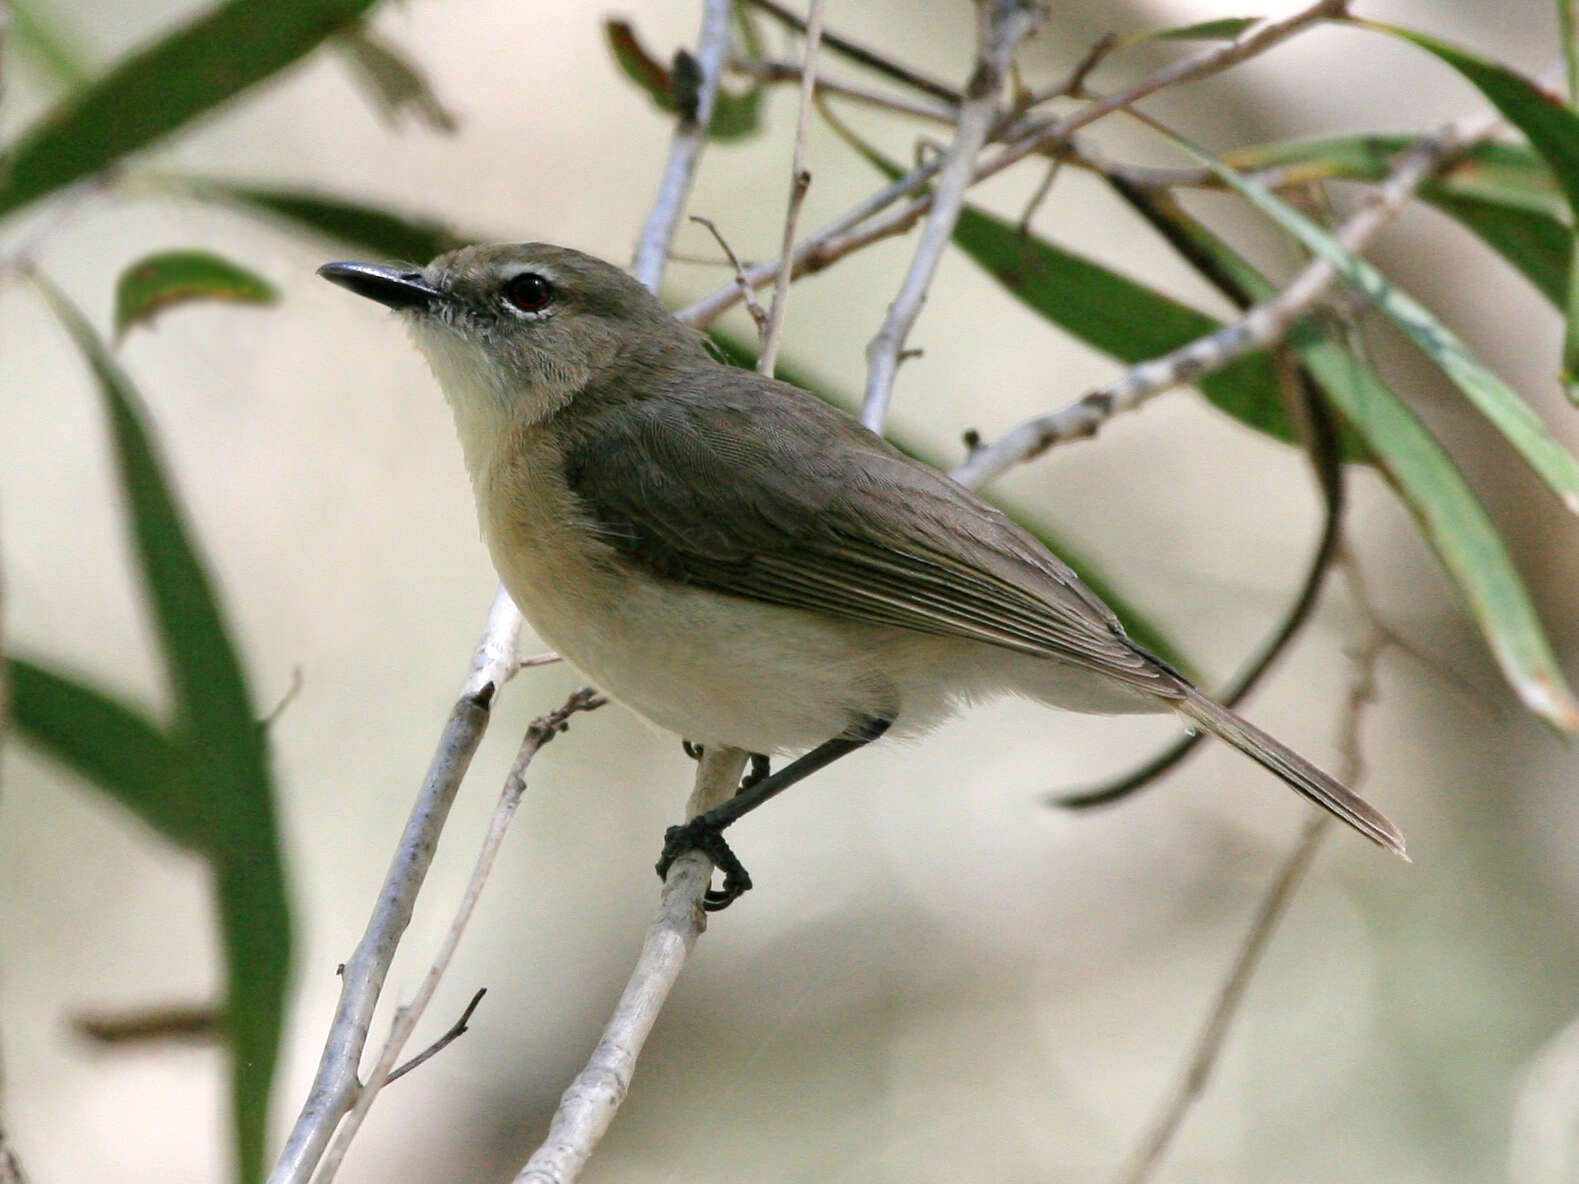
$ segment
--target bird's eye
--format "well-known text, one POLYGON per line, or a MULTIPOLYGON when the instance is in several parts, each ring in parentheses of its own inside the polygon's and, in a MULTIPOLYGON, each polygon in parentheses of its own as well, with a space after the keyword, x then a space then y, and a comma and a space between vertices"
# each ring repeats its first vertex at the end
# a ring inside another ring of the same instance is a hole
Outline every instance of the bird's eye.
POLYGON ((532 313, 542 311, 553 299, 554 289, 549 280, 536 272, 524 272, 511 278, 503 287, 503 295, 510 305, 521 312, 532 313))

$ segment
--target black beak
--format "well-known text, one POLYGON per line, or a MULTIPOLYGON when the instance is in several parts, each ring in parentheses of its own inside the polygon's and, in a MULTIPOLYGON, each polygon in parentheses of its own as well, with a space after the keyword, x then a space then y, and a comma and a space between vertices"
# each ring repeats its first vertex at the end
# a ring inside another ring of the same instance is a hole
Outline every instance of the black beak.
POLYGON ((419 272, 356 262, 332 262, 319 267, 317 274, 335 284, 393 309, 428 310, 445 299, 445 295, 427 284, 419 272))

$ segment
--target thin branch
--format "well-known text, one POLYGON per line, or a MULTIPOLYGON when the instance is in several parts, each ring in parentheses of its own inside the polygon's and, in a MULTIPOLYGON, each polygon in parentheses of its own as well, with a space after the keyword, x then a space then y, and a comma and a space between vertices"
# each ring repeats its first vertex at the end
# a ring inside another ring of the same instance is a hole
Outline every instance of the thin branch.
POLYGON ((705 227, 712 235, 733 268, 737 284, 747 309, 758 332, 759 344, 765 340, 769 316, 756 299, 754 291, 746 277, 744 266, 713 220, 699 215, 692 215, 689 220, 705 227))
MULTIPOLYGON (((958 104, 929 102, 880 91, 829 76, 819 72, 815 84, 818 95, 836 95, 869 105, 936 122, 953 123, 957 120, 958 104)), ((802 81, 804 74, 801 63, 768 59, 749 59, 732 63, 730 69, 764 83, 802 81)))
POLYGON ((470 1021, 486 994, 487 988, 483 987, 476 991, 454 1024, 439 1038, 422 1051, 390 1072, 384 1083, 386 1087, 393 1082, 413 1071, 431 1059, 468 1031, 470 1021))
MULTIPOLYGON (((1033 458, 1060 442, 1094 436, 1112 416, 1134 409, 1159 394, 1191 382, 1241 356, 1272 344, 1329 292, 1339 279, 1337 269, 1323 257, 1308 263, 1275 297, 1255 306, 1227 325, 1166 355, 1138 364, 1109 384, 1088 393, 1062 409, 1023 422, 994 443, 977 450, 954 475, 971 486, 985 484, 1011 466, 1033 458)), ((1483 110, 1418 140, 1398 161, 1372 197, 1333 236, 1345 249, 1358 254, 1389 223, 1447 156, 1491 133, 1501 120, 1495 112, 1483 110)))
POLYGON ((801 209, 811 178, 806 161, 809 126, 813 99, 816 92, 818 50, 821 43, 825 0, 812 0, 808 19, 796 135, 793 156, 791 190, 785 215, 781 249, 781 265, 776 279, 757 369, 758 373, 769 376, 773 375, 781 341, 787 296, 791 278, 791 256, 801 209))
POLYGON ((694 62, 700 77, 694 109, 683 111, 675 126, 659 192, 642 233, 632 268, 635 278, 656 292, 692 185, 714 109, 720 79, 730 40, 730 0, 704 0, 703 18, 694 62))
MULTIPOLYGON (((879 432, 885 420, 902 351, 920 311, 938 265, 951 237, 980 153, 997 118, 999 98, 1018 44, 1034 30, 1041 14, 1023 0, 983 0, 978 9, 978 47, 976 63, 961 106, 955 136, 939 171, 929 216, 909 268, 883 324, 867 348, 868 377, 861 410, 862 423, 879 432)), ((787 284, 791 255, 787 244, 779 282, 787 284)))
MULTIPOLYGON (((957 104, 963 97, 947 84, 922 74, 878 51, 830 31, 823 36, 830 48, 850 59, 892 79, 946 103, 957 104)), ((806 33, 808 23, 792 11, 771 0, 747 0, 751 5, 798 32, 806 33)))
MULTIPOLYGON (((1297 846, 1284 861, 1262 901, 1236 959, 1197 1038, 1188 1061, 1149 1130, 1118 1179, 1121 1184, 1145 1184, 1157 1167, 1193 1104, 1202 1096, 1248 987, 1277 928, 1288 909, 1333 821, 1331 815, 1317 812, 1306 820, 1297 846)), ((1351 653, 1352 671, 1349 690, 1339 725, 1340 780, 1357 787, 1365 774, 1360 732, 1366 710, 1376 697, 1376 666, 1392 638, 1378 622, 1365 591, 1361 571, 1352 556, 1344 555, 1344 566, 1362 624, 1362 639, 1351 653)))
POLYGON ((314 1178, 314 1184, 330 1184, 344 1156, 381 1089, 391 1077, 401 1051, 415 1029, 449 965, 477 903, 525 789, 525 775, 536 754, 555 737, 567 729, 571 715, 603 706, 608 701, 587 687, 573 693, 562 706, 530 723, 507 778, 467 885, 450 926, 411 1002, 397 1010, 392 1028, 379 1057, 324 1156, 314 1178))
MULTIPOLYGON (((702 902, 713 868, 703 854, 691 850, 674 860, 663 889, 658 914, 651 924, 634 971, 588 1063, 564 1093, 545 1140, 515 1177, 515 1184, 567 1184, 576 1179, 612 1121, 629 1088, 642 1047, 689 954, 707 921, 702 902)), ((685 809, 689 819, 724 801, 736 791, 747 755, 738 749, 707 748, 699 761, 694 789, 685 809)))
MULTIPOLYGON (((1115 95, 1101 98, 1056 121, 1026 116, 1019 125, 1004 131, 1015 143, 974 169, 972 184, 993 176, 1032 153, 1058 150, 1078 130, 1165 87, 1215 74, 1266 50, 1320 20, 1343 16, 1346 0, 1320 0, 1282 20, 1261 22, 1234 40, 1164 67, 1115 95)), ((928 184, 941 166, 937 159, 912 170, 801 243, 793 253, 793 279, 815 273, 874 241, 905 232, 931 208, 932 194, 921 194, 908 204, 879 217, 879 213, 928 184)), ((731 284, 677 314, 686 323, 703 328, 740 300, 738 290, 731 284)), ((769 260, 750 268, 746 275, 755 288, 775 278, 781 261, 769 260)))

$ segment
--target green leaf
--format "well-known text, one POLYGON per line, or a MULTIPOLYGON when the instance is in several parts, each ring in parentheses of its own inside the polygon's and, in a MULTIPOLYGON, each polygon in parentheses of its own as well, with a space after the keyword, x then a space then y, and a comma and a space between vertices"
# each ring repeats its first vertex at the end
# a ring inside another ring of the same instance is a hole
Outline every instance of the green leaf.
MULTIPOLYGON (((1386 32, 1410 41, 1448 63, 1477 88, 1527 139, 1552 168, 1575 218, 1579 222, 1579 111, 1544 91, 1515 71, 1428 35, 1377 22, 1359 21, 1360 27, 1386 32)), ((1579 273, 1570 267, 1570 290, 1563 304, 1567 321, 1561 364, 1561 378, 1570 401, 1579 404, 1579 287, 1571 282, 1579 273)), ((1571 37, 1565 36, 1565 53, 1572 55, 1571 37)))
POLYGON ((134 325, 149 322, 165 309, 176 304, 197 300, 218 300, 257 304, 277 303, 278 294, 274 286, 253 273, 214 254, 195 250, 178 250, 149 255, 122 271, 116 287, 115 327, 118 336, 134 325))
POLYGON ((171 740, 180 750, 191 781, 208 814, 212 835, 207 852, 219 878, 220 919, 227 959, 227 1005, 232 1045, 233 1105, 237 1131, 240 1180, 255 1181, 262 1173, 268 1097, 283 1021, 290 948, 289 910, 274 811, 266 734, 252 707, 244 675, 216 596, 154 448, 140 396, 79 311, 53 286, 36 276, 38 284, 94 372, 108 417, 122 493, 129 512, 136 552, 173 689, 177 719, 171 740))
POLYGON ((377 0, 228 0, 122 61, 94 85, 71 96, 22 133, 4 159, 0 190, 0 216, 64 186, 99 172, 126 155, 152 143, 297 60, 330 35, 355 23, 377 0))
MULTIPOLYGON (((1579 712, 1524 587, 1490 519, 1447 454, 1420 420, 1365 362, 1339 344, 1316 333, 1307 324, 1289 336, 1302 361, 1327 398, 1359 432, 1463 595, 1505 676, 1527 706, 1561 729, 1579 729, 1579 712)), ((1217 237, 1170 201, 1156 208, 1170 222, 1165 234, 1207 278, 1243 291, 1246 300, 1265 301, 1275 295, 1275 287, 1217 237)))
POLYGON ((213 847, 213 829, 205 802, 189 780, 183 753, 155 723, 133 707, 82 682, 22 659, 12 658, 7 661, 11 717, 20 734, 127 808, 167 839, 190 850, 204 854, 213 847))
MULTIPOLYGON (((1077 553, 1040 523, 1031 511, 995 493, 990 495, 977 492, 980 497, 1004 512, 1075 569, 1086 583, 1117 613, 1131 637, 1187 675, 1191 666, 1170 639, 1097 571, 1097 567, 1077 553)), ((832 393, 791 361, 782 358, 776 368, 779 378, 811 393, 839 409, 853 413, 855 400, 832 393)), ((709 330, 709 337, 720 353, 730 362, 745 369, 755 369, 757 345, 715 326, 709 330)), ((890 442, 908 456, 943 472, 947 465, 929 449, 890 427, 885 433, 890 442)))
POLYGON ((1229 17, 1209 20, 1188 25, 1148 32, 1124 39, 1124 44, 1158 40, 1232 40, 1264 19, 1260 17, 1229 17))
POLYGON ((1367 262, 1341 246, 1320 227, 1279 198, 1181 140, 1177 140, 1239 194, 1296 237, 1313 252, 1329 261, 1344 279, 1364 295, 1426 354, 1505 438, 1571 512, 1579 513, 1579 463, 1560 443, 1519 396, 1472 355, 1464 344, 1426 309, 1367 262))
MULTIPOLYGON (((694 85, 695 81, 683 73, 672 70, 650 54, 637 38, 632 25, 623 19, 610 18, 605 21, 605 35, 616 63, 624 74, 650 97, 661 111, 673 115, 681 109, 681 95, 694 85)), ((738 95, 719 87, 708 132, 709 138, 716 140, 740 139, 754 134, 760 128, 760 107, 763 88, 757 83, 738 95)))
MULTIPOLYGON (((1089 259, 1033 235, 1022 235, 1013 224, 968 206, 961 212, 954 235, 955 243, 1024 304, 1092 348, 1129 365, 1156 358, 1222 327, 1219 321, 1089 259)), ((1199 390, 1214 406, 1246 425, 1288 444, 1301 440, 1288 414, 1268 354, 1261 350, 1197 380, 1199 390)))
POLYGON ((470 243, 490 240, 482 236, 469 237, 434 220, 401 214, 319 193, 245 185, 205 178, 177 177, 176 183, 197 198, 227 204, 253 215, 281 222, 365 251, 379 258, 425 264, 436 256, 470 243))
POLYGON ((387 123, 394 126, 403 112, 409 109, 433 130, 452 134, 458 126, 457 120, 437 96, 423 71, 398 50, 370 33, 365 26, 339 35, 334 42, 371 94, 387 123))

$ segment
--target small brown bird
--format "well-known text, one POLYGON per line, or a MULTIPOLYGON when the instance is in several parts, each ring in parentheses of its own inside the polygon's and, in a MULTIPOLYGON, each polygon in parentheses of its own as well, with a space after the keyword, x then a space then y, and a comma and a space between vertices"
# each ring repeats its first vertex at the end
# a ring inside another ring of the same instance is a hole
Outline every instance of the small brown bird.
POLYGON ((431 366, 453 410, 486 541, 503 584, 534 629, 602 689, 654 722, 694 741, 765 754, 810 750, 721 806, 669 832, 661 871, 678 852, 700 846, 725 873, 724 890, 708 894, 710 907, 723 907, 751 883, 721 837, 722 828, 797 780, 881 735, 924 731, 964 704, 1011 692, 1074 711, 1110 713, 1174 711, 1229 742, 1379 845, 1403 855, 1403 836, 1383 815, 1322 770, 1212 699, 1128 637, 1110 609, 1034 537, 945 475, 908 458, 853 419, 794 386, 722 363, 646 289, 616 267, 562 246, 520 244, 463 247, 416 271, 356 263, 326 263, 323 277, 399 312, 431 366))

